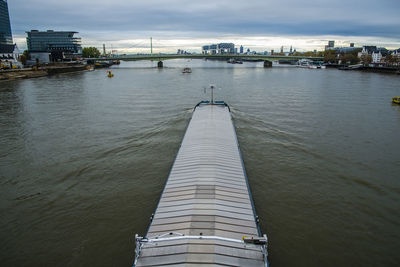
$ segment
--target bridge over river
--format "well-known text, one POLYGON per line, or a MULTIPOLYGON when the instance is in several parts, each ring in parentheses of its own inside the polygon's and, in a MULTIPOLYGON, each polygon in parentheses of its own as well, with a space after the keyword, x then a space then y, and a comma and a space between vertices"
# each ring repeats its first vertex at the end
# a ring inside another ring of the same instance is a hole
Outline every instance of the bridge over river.
POLYGON ((324 59, 321 57, 315 57, 295 56, 273 55, 262 55, 232 54, 218 54, 214 55, 204 54, 133 54, 131 55, 122 55, 114 56, 110 58, 99 58, 91 59, 96 61, 107 60, 120 60, 129 61, 148 60, 157 61, 159 62, 158 66, 162 68, 162 61, 172 59, 181 59, 179 58, 187 59, 216 59, 225 60, 233 58, 237 59, 250 60, 264 60, 264 66, 272 66, 271 61, 278 60, 296 61, 302 59, 309 59, 315 61, 320 61, 324 59))

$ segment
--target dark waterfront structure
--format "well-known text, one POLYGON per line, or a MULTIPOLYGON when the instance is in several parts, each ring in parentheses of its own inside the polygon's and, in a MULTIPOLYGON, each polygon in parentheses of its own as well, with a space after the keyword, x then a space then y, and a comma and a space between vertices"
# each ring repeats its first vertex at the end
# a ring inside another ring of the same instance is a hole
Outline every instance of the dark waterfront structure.
POLYGON ((6 0, 0 0, 0 45, 13 45, 12 34, 11 30, 9 14, 8 9, 8 5, 6 0))
POLYGON ((44 31, 32 30, 29 32, 27 32, 27 44, 28 50, 32 53, 50 53, 53 60, 57 59, 61 59, 69 55, 77 55, 82 53, 81 41, 81 37, 73 37, 78 32, 70 31, 56 31, 50 30, 44 31))

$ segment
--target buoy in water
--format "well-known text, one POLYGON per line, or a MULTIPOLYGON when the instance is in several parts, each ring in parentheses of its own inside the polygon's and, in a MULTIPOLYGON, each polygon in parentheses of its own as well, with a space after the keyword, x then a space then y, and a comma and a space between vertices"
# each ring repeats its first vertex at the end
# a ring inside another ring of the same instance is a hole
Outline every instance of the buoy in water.
POLYGON ((106 75, 110 78, 115 76, 114 75, 111 71, 107 71, 108 74, 106 75))

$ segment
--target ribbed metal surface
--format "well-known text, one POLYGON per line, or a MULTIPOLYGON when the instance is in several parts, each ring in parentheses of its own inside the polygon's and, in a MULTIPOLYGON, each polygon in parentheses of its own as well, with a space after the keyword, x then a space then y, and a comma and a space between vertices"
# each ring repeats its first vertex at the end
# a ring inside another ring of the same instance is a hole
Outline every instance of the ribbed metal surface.
POLYGON ((234 129, 228 108, 223 105, 199 105, 194 112, 178 153, 147 234, 147 238, 154 240, 158 236, 172 232, 177 232, 185 236, 176 239, 176 234, 161 237, 155 242, 143 243, 136 266, 162 266, 166 265, 181 266, 265 266, 261 245, 245 244, 242 240, 243 236, 252 237, 259 237, 250 195, 234 129))

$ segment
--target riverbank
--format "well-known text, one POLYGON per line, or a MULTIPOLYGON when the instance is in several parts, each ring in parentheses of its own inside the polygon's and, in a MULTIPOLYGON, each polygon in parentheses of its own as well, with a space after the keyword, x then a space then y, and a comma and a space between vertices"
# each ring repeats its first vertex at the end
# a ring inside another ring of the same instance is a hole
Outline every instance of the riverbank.
POLYGON ((33 68, 18 69, 6 70, 0 71, 0 81, 4 81, 20 79, 32 78, 36 78, 55 74, 71 72, 82 71, 89 69, 88 65, 81 64, 71 65, 66 65, 61 65, 43 66, 36 69, 35 67, 33 68))
POLYGON ((326 67, 329 68, 334 68, 347 71, 350 70, 355 70, 369 72, 380 73, 384 73, 399 74, 400 70, 400 68, 398 67, 384 66, 372 66, 352 65, 352 66, 341 64, 327 64, 326 67))
POLYGON ((42 70, 22 69, 18 69, 16 70, 5 70, 0 72, 0 81, 4 81, 20 79, 31 78, 36 78, 46 76, 49 74, 46 70, 42 70))
POLYGON ((360 70, 368 72, 384 73, 388 73, 397 74, 399 73, 400 69, 395 67, 388 67, 382 66, 384 67, 367 66, 363 66, 360 70))

